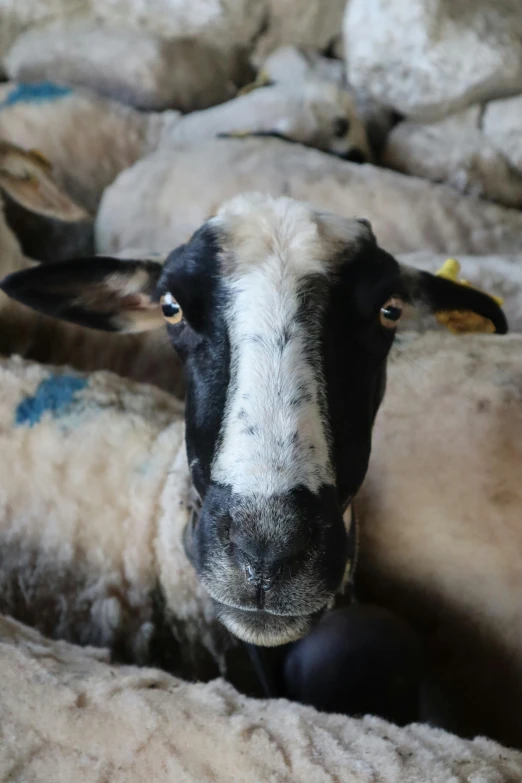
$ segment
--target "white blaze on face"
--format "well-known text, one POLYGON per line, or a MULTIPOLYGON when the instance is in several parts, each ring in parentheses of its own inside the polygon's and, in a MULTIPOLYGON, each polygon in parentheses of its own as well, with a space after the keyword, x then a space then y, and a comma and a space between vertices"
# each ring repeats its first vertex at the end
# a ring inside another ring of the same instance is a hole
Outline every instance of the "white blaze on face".
POLYGON ((230 343, 231 376, 220 439, 212 468, 212 481, 231 486, 235 493, 266 496, 282 493, 301 485, 316 493, 322 484, 333 484, 333 472, 328 449, 329 432, 321 404, 324 384, 319 361, 320 313, 312 311, 298 324, 299 295, 304 279, 312 275, 325 275, 328 271, 323 244, 311 209, 289 199, 270 199, 250 196, 234 200, 214 219, 226 235, 223 262, 223 273, 230 296, 226 317, 230 343))

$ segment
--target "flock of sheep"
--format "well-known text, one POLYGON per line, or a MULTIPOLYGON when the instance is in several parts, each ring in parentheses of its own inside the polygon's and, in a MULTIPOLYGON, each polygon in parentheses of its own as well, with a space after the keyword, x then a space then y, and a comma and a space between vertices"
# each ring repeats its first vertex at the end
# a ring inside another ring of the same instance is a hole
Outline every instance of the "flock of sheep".
MULTIPOLYGON (((0 83, 0 278, 24 270, 43 270, 22 304, 0 292, 0 609, 52 638, 110 649, 118 660, 162 667, 184 678, 206 680, 221 674, 242 689, 244 673, 237 640, 217 621, 212 603, 186 556, 182 537, 197 504, 186 459, 182 369, 164 328, 118 335, 59 319, 60 307, 38 305, 48 262, 98 255, 158 264, 238 193, 257 191, 294 198, 343 216, 369 218, 380 246, 397 255, 399 261, 434 273, 449 252, 462 260, 464 277, 485 290, 503 297, 511 335, 453 335, 443 331, 426 308, 406 313, 388 364, 387 392, 377 418, 369 469, 355 502, 359 521, 358 596, 396 612, 413 626, 427 651, 427 677, 422 696, 421 717, 460 735, 485 734, 507 744, 521 745, 522 651, 520 536, 522 434, 520 242, 522 214, 374 166, 391 119, 345 86, 339 61, 285 47, 269 56, 251 89, 245 87, 247 65, 181 46, 169 53, 169 64, 195 79, 171 86, 152 101, 130 79, 125 86, 79 66, 68 87, 53 82, 53 68, 24 66, 34 53, 29 34, 6 58, 8 70, 21 80, 0 83)), ((80 29, 75 46, 112 46, 107 29, 83 38, 80 29)), ((146 39, 131 33, 122 48, 146 58, 146 39)), ((64 292, 49 279, 49 295, 59 297, 64 292)))

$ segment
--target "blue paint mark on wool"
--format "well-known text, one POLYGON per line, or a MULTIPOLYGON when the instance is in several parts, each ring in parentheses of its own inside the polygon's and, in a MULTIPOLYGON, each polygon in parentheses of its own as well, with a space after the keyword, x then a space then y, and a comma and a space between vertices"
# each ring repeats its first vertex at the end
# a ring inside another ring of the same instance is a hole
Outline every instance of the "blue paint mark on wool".
POLYGON ((46 81, 37 83, 19 83, 7 96, 0 104, 0 109, 20 103, 41 103, 53 101, 72 93, 72 89, 46 81))
POLYGON ((89 382, 85 379, 69 375, 51 375, 40 383, 34 396, 25 398, 17 407, 15 417, 16 426, 27 426, 32 427, 40 421, 45 412, 49 412, 53 417, 57 417, 64 413, 74 400, 75 394, 85 388, 89 382))

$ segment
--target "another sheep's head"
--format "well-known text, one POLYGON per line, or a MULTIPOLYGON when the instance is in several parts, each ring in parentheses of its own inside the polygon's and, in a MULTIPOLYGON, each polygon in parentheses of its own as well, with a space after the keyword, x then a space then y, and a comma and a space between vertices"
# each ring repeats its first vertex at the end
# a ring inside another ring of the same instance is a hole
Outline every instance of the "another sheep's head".
POLYGON ((487 295, 432 275, 403 267, 377 244, 367 221, 336 217, 290 199, 251 194, 234 198, 164 261, 95 258, 46 265, 11 275, 1 285, 8 294, 39 311, 92 327, 116 331, 134 331, 157 327, 164 320, 172 342, 184 363, 186 382, 186 445, 193 481, 202 499, 201 512, 186 537, 186 550, 224 625, 239 638, 261 645, 277 645, 302 637, 329 604, 342 583, 348 552, 343 513, 364 480, 370 454, 372 426, 385 390, 386 363, 404 303, 424 302, 432 310, 471 310, 491 319, 499 333, 507 329, 501 308, 487 295))

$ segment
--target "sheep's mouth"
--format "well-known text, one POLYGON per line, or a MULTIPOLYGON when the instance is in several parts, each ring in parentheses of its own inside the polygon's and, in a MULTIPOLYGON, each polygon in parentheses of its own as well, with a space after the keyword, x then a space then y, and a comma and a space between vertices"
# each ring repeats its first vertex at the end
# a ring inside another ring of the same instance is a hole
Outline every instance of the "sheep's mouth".
POLYGON ((240 609, 213 601, 216 614, 220 622, 236 637, 245 642, 259 646, 270 647, 282 645, 299 639, 307 635, 313 626, 326 610, 326 606, 320 611, 305 615, 280 615, 264 611, 240 609))

